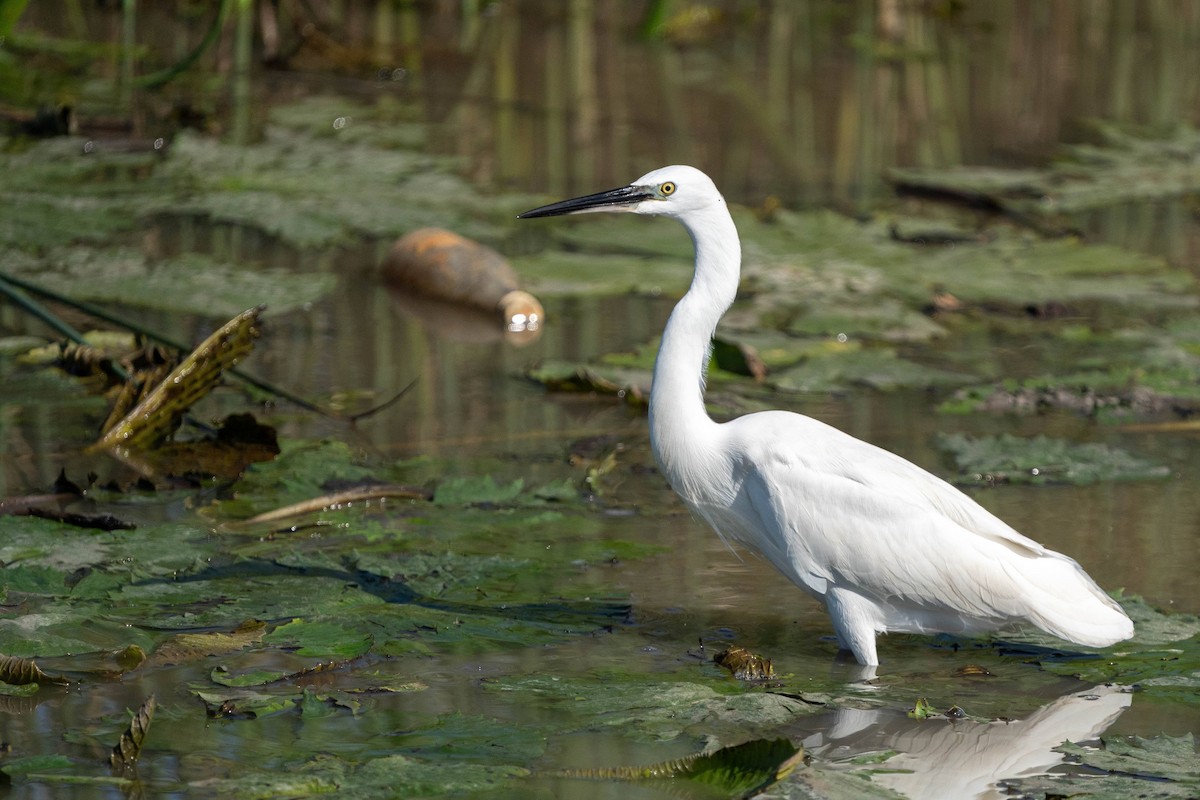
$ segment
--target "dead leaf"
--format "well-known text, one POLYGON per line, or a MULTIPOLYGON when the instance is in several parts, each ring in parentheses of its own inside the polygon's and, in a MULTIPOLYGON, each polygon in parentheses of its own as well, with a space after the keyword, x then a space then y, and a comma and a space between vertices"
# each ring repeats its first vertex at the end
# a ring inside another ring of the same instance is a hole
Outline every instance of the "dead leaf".
POLYGON ((266 630, 266 623, 259 620, 252 619, 244 622, 231 632, 188 633, 176 635, 155 650, 149 659, 150 665, 179 664, 210 656, 220 656, 239 651, 249 645, 260 642, 266 630))
POLYGON ((973 677, 977 676, 982 677, 994 677, 994 674, 985 667, 974 664, 967 664, 956 669, 954 673, 955 677, 973 677))
POLYGON ((224 372, 230 369, 249 353, 260 333, 258 325, 263 305, 246 311, 229 321, 192 352, 124 417, 107 431, 92 449, 147 448, 160 443, 173 433, 184 413, 218 384, 224 372))
POLYGON ((129 727, 122 735, 117 745, 113 748, 110 758, 110 765, 115 776, 123 775, 135 767, 156 708, 156 697, 152 694, 134 714, 129 727))
POLYGON ((50 684, 67 685, 70 681, 60 676, 56 676, 45 673, 39 668, 34 660, 7 656, 0 656, 0 681, 13 685, 42 684, 50 684))
POLYGON ((734 645, 715 655, 713 659, 715 663, 730 670, 735 678, 746 681, 760 681, 769 679, 774 676, 774 672, 772 662, 739 646, 734 645))

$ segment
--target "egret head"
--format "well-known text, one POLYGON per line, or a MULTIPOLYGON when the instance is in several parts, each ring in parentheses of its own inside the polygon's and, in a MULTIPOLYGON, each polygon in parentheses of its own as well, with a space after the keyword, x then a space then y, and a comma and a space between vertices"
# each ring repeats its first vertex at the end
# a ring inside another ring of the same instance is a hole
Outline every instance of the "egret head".
POLYGON ((648 173, 627 186, 558 202, 520 214, 518 218, 525 218, 606 211, 680 217, 690 211, 698 210, 715 203, 722 204, 723 199, 711 179, 702 172, 690 166, 675 165, 658 169, 648 173))

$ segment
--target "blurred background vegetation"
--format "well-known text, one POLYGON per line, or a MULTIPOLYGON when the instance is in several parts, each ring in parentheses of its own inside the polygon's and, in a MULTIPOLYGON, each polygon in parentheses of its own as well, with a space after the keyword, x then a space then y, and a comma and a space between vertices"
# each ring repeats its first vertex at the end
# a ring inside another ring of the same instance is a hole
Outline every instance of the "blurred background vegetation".
POLYGON ((785 205, 830 203, 859 207, 880 196, 887 167, 1042 163, 1060 142, 1087 139, 1089 120, 1100 119, 1162 131, 1197 123, 1200 112, 1200 6, 1186 0, 1022 0, 867 0, 648 2, 432 0, 165 0, 158 2, 79 0, 0 0, 0 101, 6 118, 33 125, 30 115, 94 135, 120 130, 134 137, 167 137, 183 126, 251 141, 271 106, 311 92, 395 102, 437 127, 431 146, 463 158, 463 168, 475 182, 559 195, 620 182, 663 162, 701 164, 732 198, 754 204, 773 196, 785 205))

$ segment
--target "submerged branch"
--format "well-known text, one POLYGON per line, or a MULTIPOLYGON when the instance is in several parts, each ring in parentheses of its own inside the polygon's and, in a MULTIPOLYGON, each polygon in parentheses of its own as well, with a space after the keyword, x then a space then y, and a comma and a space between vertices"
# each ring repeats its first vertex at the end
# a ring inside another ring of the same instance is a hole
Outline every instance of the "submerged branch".
MULTIPOLYGON (((24 290, 73 308, 95 318, 130 331, 151 340, 183 352, 188 352, 191 348, 169 337, 145 328, 130 320, 89 302, 66 297, 54 291, 22 279, 0 273, 0 291, 12 295, 3 288, 5 282, 24 290)), ((339 414, 324 408, 285 389, 246 373, 235 367, 228 373, 253 387, 288 401, 306 410, 333 418, 339 418, 339 414)), ((73 340, 79 342, 78 333, 74 333, 73 340)), ((127 380, 129 376, 122 374, 122 378, 127 380)))
POLYGON ((417 383, 417 379, 413 379, 412 381, 391 398, 385 402, 361 412, 351 415, 347 419, 352 423, 356 423, 360 420, 381 412, 392 406, 405 396, 417 383))
POLYGON ((327 509, 389 498, 431 500, 432 494, 428 489, 389 484, 362 487, 314 498, 272 510, 244 520, 227 523, 221 527, 232 529, 238 529, 264 523, 272 523, 291 518, 320 512, 327 509))
MULTIPOLYGON (((81 345, 88 344, 83 336, 77 331, 44 306, 26 295, 22 289, 40 294, 44 294, 41 290, 35 289, 30 284, 0 273, 0 292, 25 311, 40 320, 72 342, 81 345)), ((128 372, 118 364, 113 363, 112 371, 122 380, 129 380, 128 372)), ((59 300, 58 296, 52 294, 52 299, 59 300)))

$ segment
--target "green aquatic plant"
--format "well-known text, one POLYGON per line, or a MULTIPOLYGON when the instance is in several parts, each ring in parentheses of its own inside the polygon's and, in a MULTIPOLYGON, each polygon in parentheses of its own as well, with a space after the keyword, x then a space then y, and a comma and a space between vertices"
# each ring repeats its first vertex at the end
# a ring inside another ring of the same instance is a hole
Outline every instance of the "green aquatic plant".
POLYGON ((804 751, 785 739, 759 739, 705 753, 700 753, 650 765, 564 770, 557 773, 561 777, 629 781, 651 781, 674 780, 691 781, 712 787, 728 797, 745 798, 753 796, 788 776, 803 763, 804 751))
POLYGON ((1043 485, 1063 484, 1082 485, 1103 481, 1156 479, 1168 477, 1171 473, 1168 467, 1135 456, 1123 450, 1099 443, 1079 443, 1043 436, 1025 438, 1004 434, 992 437, 969 437, 959 434, 940 434, 937 438, 939 447, 950 454, 956 466, 955 483, 974 485, 990 485, 1000 483, 1043 485))

